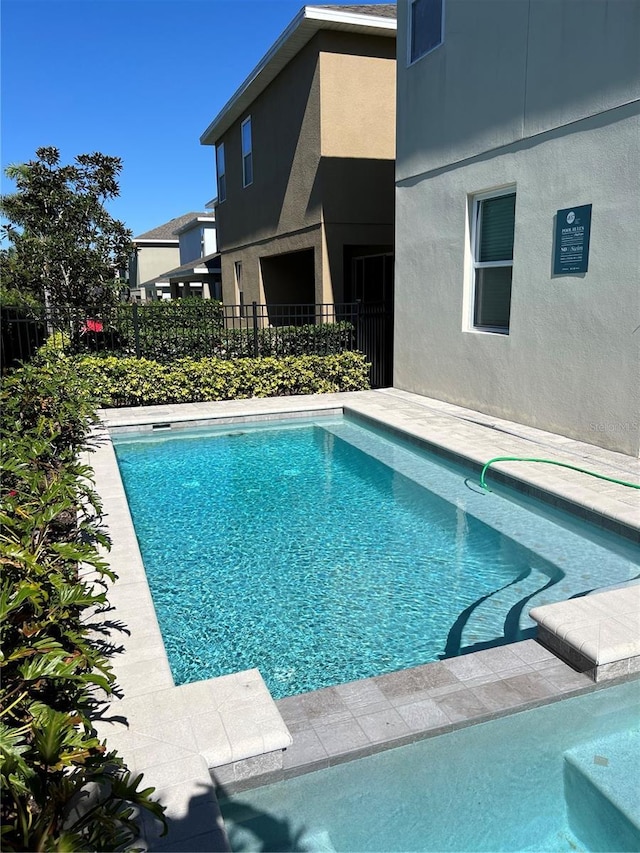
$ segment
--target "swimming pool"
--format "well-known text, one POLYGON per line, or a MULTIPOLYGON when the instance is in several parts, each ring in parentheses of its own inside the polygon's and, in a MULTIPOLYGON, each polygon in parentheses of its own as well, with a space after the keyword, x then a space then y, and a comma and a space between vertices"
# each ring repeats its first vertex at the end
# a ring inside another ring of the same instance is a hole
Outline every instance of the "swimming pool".
POLYGON ((637 784, 637 769, 640 764, 640 684, 637 680, 481 724, 264 787, 238 793, 228 798, 219 792, 220 804, 233 851, 545 851, 549 853, 590 850, 631 851, 640 849, 640 790, 637 784))
POLYGON ((482 492, 461 467, 447 465, 419 450, 345 417, 136 435, 114 435, 114 443, 174 679, 182 683, 258 666, 275 698, 404 668, 527 636, 533 627, 526 614, 531 607, 625 581, 638 575, 638 557, 631 545, 550 510, 532 512, 533 502, 482 492))

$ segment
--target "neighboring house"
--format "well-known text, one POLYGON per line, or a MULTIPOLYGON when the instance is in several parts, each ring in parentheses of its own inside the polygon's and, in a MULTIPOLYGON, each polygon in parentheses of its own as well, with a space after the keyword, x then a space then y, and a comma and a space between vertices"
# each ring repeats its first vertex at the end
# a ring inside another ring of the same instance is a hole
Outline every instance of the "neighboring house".
POLYGON ((180 266, 164 273, 163 278, 168 281, 168 297, 175 298, 182 296, 201 296, 205 298, 221 299, 221 284, 220 257, 217 250, 217 225, 215 219, 215 212, 192 215, 189 220, 175 230, 179 240, 180 266))
POLYGON ((635 455, 640 449, 640 3, 634 0, 401 0, 398 4, 397 200, 394 386, 635 455))
POLYGON ((180 255, 179 242, 175 230, 198 214, 191 213, 174 219, 134 238, 134 251, 129 262, 129 285, 133 298, 144 300, 158 298, 158 290, 168 289, 168 282, 162 278, 162 273, 180 264, 180 255))
POLYGON ((174 298, 181 295, 204 295, 205 297, 219 295, 219 263, 217 249, 215 212, 206 213, 192 212, 176 218, 160 226, 134 238, 134 251, 129 268, 129 285, 133 298, 143 301, 161 298, 174 298))
POLYGON ((224 303, 306 304, 339 302, 355 299, 382 300, 386 285, 390 297, 394 224, 395 91, 395 4, 304 7, 201 136, 201 144, 215 146, 218 187, 217 217, 224 303))

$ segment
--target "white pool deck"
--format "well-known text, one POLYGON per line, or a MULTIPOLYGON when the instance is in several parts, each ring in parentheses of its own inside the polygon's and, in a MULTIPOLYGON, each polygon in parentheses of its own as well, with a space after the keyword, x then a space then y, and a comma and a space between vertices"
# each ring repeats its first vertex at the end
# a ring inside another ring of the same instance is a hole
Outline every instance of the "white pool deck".
MULTIPOLYGON (((609 477, 640 483, 640 460, 598 447, 393 388, 374 391, 104 410, 97 449, 89 456, 113 545, 107 560, 120 579, 109 591, 110 618, 127 626, 112 639, 122 649, 112 660, 123 698, 114 699, 97 725, 99 734, 123 755, 132 771, 144 773, 144 785, 154 785, 170 819, 170 835, 159 839, 153 826, 147 823, 142 845, 154 850, 225 850, 226 841, 210 771, 225 782, 241 783, 242 778, 273 770, 283 772, 282 750, 287 748, 290 766, 299 750, 298 773, 306 764, 351 756, 348 748, 336 745, 337 731, 352 739, 357 729, 358 750, 379 748, 384 739, 377 729, 383 722, 387 732, 393 710, 397 738, 414 739, 492 714, 510 713, 531 702, 549 701, 603 679, 628 677, 640 670, 640 585, 537 608, 533 613, 546 649, 531 641, 418 668, 403 680, 420 683, 421 723, 412 727, 409 708, 415 718, 417 703, 403 705, 402 677, 383 676, 377 684, 349 685, 319 692, 309 700, 273 702, 257 669, 179 687, 174 686, 108 429, 117 431, 171 424, 178 428, 193 424, 350 412, 395 428, 443 453, 463 458, 478 467, 494 456, 544 457, 594 471, 609 477), (521 702, 488 699, 488 683, 501 675, 512 678, 510 688, 504 681, 502 693, 513 694, 517 679, 530 678, 521 702), (371 697, 376 690, 376 712, 358 717, 365 692, 371 697), (322 717, 321 703, 352 701, 349 720, 346 705, 322 717), (467 713, 471 698, 479 707, 467 713), (433 695, 422 695, 432 681, 433 695), (574 670, 551 654, 572 662, 574 670), (433 718, 424 717, 427 701, 433 718), (532 676, 539 678, 534 696, 532 676), (323 734, 325 722, 334 727, 323 734)), ((500 476, 515 477, 532 492, 640 543, 640 491, 553 466, 503 461, 492 467, 486 482, 500 476)))

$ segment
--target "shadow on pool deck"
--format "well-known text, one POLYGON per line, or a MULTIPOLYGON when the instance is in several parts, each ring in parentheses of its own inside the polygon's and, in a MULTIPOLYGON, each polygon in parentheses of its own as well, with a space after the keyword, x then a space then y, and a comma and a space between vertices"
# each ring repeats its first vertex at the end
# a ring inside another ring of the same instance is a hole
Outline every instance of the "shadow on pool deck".
POLYGON ((184 812, 180 817, 173 816, 168 819, 168 833, 162 837, 160 823, 144 815, 142 821, 143 836, 136 844, 137 848, 167 853, 226 853, 231 850, 218 805, 210 790, 203 787, 202 792, 193 794, 189 799, 184 812))

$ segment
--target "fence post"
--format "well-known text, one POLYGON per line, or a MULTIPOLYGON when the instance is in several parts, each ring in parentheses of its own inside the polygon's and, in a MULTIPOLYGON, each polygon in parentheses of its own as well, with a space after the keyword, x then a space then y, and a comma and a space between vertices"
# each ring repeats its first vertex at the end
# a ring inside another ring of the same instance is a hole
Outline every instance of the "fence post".
POLYGON ((258 325, 257 306, 257 302, 253 300, 252 304, 253 326, 253 340, 254 356, 256 359, 259 355, 258 325))
POLYGON ((132 317, 134 336, 135 354, 137 359, 141 359, 140 340, 140 333, 139 324, 138 305, 137 301, 132 303, 132 317))
POLYGON ((362 304, 361 300, 356 300, 355 309, 355 328, 356 332, 355 337, 355 349, 362 351, 364 342, 363 341, 362 316, 362 304))

